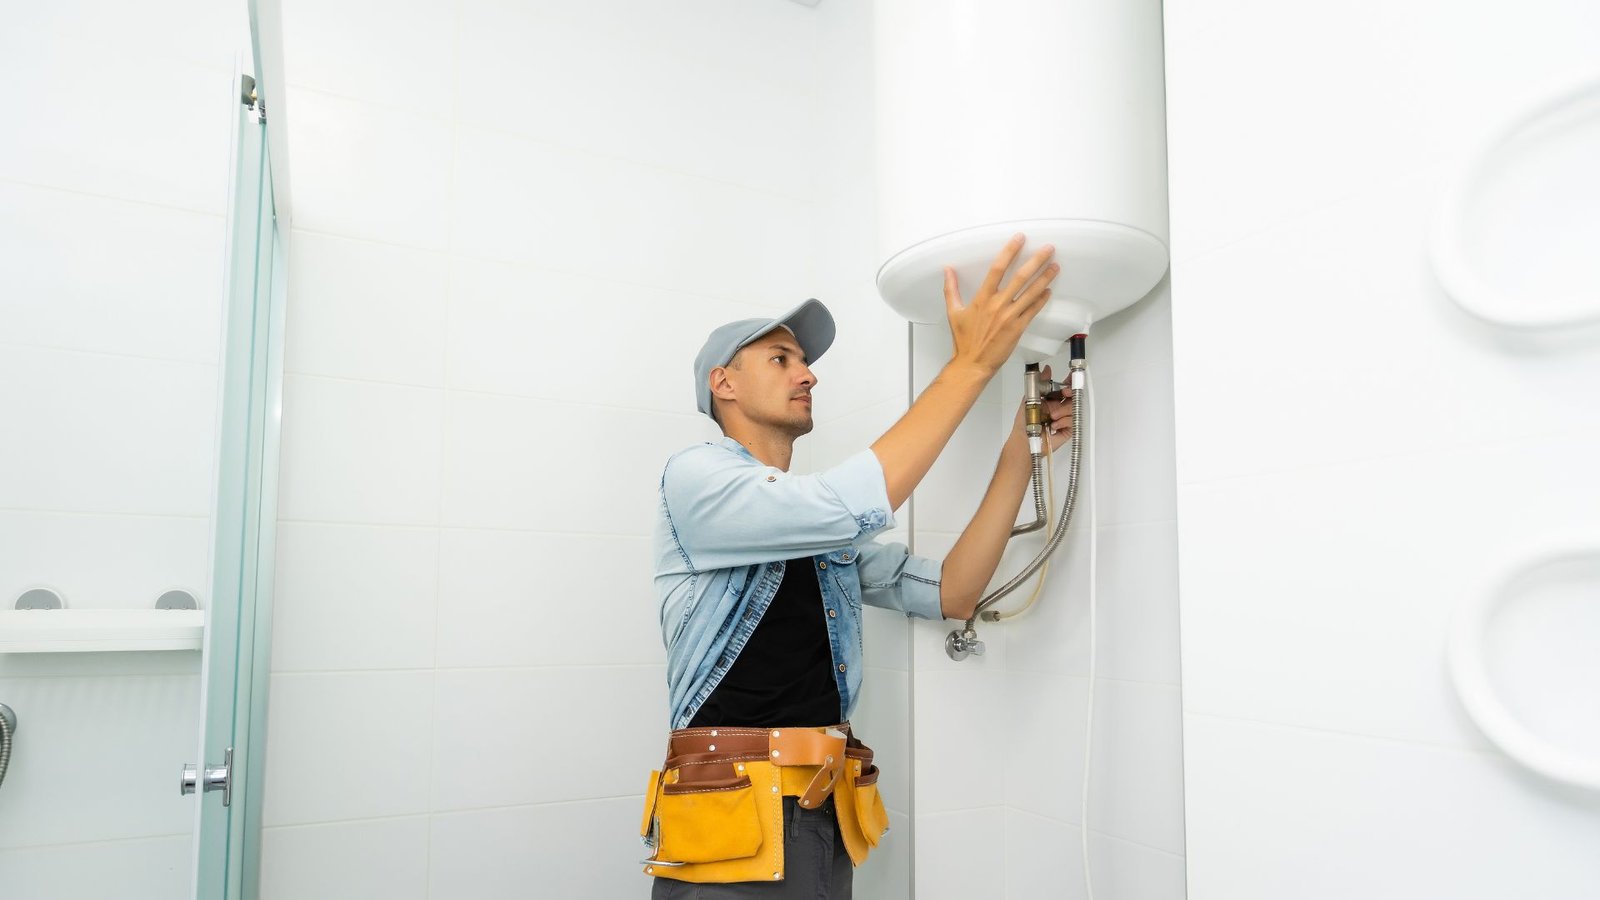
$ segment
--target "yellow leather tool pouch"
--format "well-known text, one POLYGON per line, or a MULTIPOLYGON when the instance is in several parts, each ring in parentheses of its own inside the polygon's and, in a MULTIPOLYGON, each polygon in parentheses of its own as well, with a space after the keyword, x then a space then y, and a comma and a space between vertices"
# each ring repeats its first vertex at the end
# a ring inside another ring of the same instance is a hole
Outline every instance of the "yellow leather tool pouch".
POLYGON ((744 775, 721 782, 701 784, 668 784, 663 786, 657 809, 662 825, 657 858, 668 862, 703 863, 749 857, 759 849, 761 837, 752 781, 744 775))
POLYGON ((869 845, 875 847, 887 831, 889 823, 886 810, 879 793, 877 782, 880 770, 875 766, 871 766, 870 770, 862 773, 855 778, 854 785, 855 812, 863 835, 869 845))
POLYGON ((848 735, 848 725, 836 727, 774 728, 702 728, 677 730, 671 734, 663 772, 653 772, 646 795, 641 834, 655 853, 643 862, 645 874, 686 882, 711 883, 782 880, 784 871, 784 796, 794 796, 801 808, 819 808, 831 794, 842 841, 853 864, 860 866, 887 829, 887 817, 877 791, 878 769, 872 765, 872 750, 848 735))
POLYGON ((739 763, 691 764, 668 769, 652 795, 646 797, 646 841, 654 837, 655 854, 645 862, 645 873, 653 876, 698 883, 750 881, 770 881, 782 876, 782 799, 778 771, 769 762, 753 760, 739 763))

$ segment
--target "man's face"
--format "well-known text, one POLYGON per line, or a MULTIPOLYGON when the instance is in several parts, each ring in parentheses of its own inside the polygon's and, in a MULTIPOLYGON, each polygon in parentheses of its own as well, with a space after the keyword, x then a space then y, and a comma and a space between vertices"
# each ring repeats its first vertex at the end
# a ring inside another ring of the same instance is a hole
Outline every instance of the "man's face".
POLYGON ((809 433, 813 427, 811 390, 817 382, 796 339, 788 329, 780 327, 744 347, 726 369, 728 379, 736 391, 735 401, 743 414, 754 423, 774 427, 796 437, 809 433))

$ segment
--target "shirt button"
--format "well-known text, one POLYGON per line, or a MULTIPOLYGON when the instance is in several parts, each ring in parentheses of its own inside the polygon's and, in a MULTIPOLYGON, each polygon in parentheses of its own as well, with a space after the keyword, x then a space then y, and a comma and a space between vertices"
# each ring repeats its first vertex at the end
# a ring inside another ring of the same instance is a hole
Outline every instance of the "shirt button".
POLYGON ((828 567, 827 566, 825 562, 820 562, 819 564, 819 568, 821 569, 825 569, 828 567))
POLYGON ((838 672, 845 672, 847 668, 845 664, 838 664, 838 672))
POLYGON ((836 611, 830 608, 827 613, 829 618, 836 618, 836 611))
POLYGON ((774 475, 769 475, 766 479, 767 482, 773 482, 776 480, 774 475))

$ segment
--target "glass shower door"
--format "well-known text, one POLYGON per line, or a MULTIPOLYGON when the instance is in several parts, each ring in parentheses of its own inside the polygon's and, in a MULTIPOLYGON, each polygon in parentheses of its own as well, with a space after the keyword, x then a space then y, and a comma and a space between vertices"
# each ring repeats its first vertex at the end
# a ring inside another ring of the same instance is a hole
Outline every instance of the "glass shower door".
POLYGON ((213 594, 202 673, 202 722, 198 762, 184 776, 200 795, 195 828, 195 900, 234 900, 255 894, 260 825, 259 780, 248 777, 264 757, 264 717, 275 510, 284 278, 269 167, 264 104, 257 101, 253 77, 241 75, 229 219, 228 264, 213 540, 213 594))

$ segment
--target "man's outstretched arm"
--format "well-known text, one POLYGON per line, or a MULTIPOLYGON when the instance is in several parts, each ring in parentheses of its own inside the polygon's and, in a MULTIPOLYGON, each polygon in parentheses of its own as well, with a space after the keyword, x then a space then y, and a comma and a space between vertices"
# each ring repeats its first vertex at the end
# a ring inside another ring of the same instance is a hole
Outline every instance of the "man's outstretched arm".
POLYGON ((963 305, 953 270, 947 268, 944 287, 949 323, 955 350, 952 358, 895 425, 870 446, 882 466, 891 509, 898 508, 920 482, 988 382, 1014 350, 1024 330, 1051 297, 1048 286, 1060 269, 1052 260, 1054 248, 1046 244, 1021 265, 1009 282, 1004 277, 1024 245, 1020 233, 1004 246, 971 302, 963 305))
MULTIPOLYGON (((1023 416, 1020 409, 1014 425, 1001 452, 993 478, 977 511, 943 562, 940 597, 942 613, 947 618, 964 620, 970 617, 985 588, 993 577, 1008 540, 1031 475, 1031 459, 1023 426, 1023 416)), ((1070 438, 1072 417, 1070 399, 1058 402, 1046 400, 1045 407, 1050 423, 1046 430, 1049 452, 1053 452, 1070 438)), ((1048 380, 1050 373, 1047 366, 1043 375, 1048 380)))

